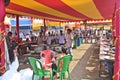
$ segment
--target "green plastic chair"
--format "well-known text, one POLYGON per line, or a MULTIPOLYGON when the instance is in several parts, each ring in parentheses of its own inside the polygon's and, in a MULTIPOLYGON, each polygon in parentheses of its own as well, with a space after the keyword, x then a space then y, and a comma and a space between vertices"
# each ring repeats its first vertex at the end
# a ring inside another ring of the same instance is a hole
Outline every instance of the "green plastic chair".
MULTIPOLYGON (((58 60, 57 70, 54 70, 53 68, 53 72, 55 72, 59 73, 60 79, 60 80, 65 79, 65 73, 68 72, 68 79, 70 80, 70 75, 69 68, 69 64, 72 59, 72 55, 69 55, 62 57, 59 59, 58 60), (60 69, 60 64, 62 60, 63 62, 61 70, 60 69)), ((52 78, 53 80, 53 75, 52 78)))
POLYGON ((42 80, 42 77, 45 76, 50 75, 50 80, 52 77, 51 76, 51 72, 48 70, 43 69, 41 62, 37 59, 33 57, 28 57, 29 62, 32 67, 33 71, 33 73, 32 80, 34 80, 34 75, 35 75, 39 76, 39 80, 42 80))

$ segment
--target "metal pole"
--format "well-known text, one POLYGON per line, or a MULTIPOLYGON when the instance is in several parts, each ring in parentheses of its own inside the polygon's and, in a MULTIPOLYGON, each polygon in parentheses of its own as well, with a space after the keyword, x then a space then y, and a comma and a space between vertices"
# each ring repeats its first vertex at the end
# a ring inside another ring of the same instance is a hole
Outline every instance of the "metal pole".
POLYGON ((19 41, 19 17, 20 16, 16 15, 16 28, 17 38, 19 41))

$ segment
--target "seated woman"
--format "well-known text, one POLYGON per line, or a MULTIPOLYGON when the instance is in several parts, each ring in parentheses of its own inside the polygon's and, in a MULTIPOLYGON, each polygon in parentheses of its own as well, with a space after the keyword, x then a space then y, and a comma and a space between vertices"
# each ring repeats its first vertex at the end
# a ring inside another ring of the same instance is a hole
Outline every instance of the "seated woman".
MULTIPOLYGON (((67 55, 68 55, 67 50, 68 49, 62 48, 62 53, 58 58, 57 56, 58 59, 67 55)), ((55 69, 53 70, 57 70, 57 64, 56 66, 57 63, 55 59, 56 59, 56 58, 52 60, 52 70, 55 69)), ((63 62, 64 61, 61 61, 59 66, 61 71, 62 68, 63 62)), ((57 75, 56 72, 53 72, 53 78, 54 76, 56 80, 57 79, 57 75)))

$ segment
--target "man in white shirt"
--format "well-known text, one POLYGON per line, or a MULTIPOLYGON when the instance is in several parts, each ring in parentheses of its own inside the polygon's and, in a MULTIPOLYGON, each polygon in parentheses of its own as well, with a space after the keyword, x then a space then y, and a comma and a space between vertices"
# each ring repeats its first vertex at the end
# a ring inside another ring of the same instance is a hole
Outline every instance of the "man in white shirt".
POLYGON ((30 38, 32 37, 36 37, 35 36, 31 30, 30 32, 30 38))
POLYGON ((65 35, 64 35, 62 30, 60 30, 60 34, 58 35, 59 43, 60 45, 64 45, 65 43, 65 35))
POLYGON ((46 39, 47 40, 47 44, 50 45, 51 45, 51 41, 52 37, 49 31, 48 34, 48 35, 46 39))
POLYGON ((66 39, 66 47, 68 48, 68 52, 71 56, 72 54, 72 49, 73 41, 73 37, 72 30, 68 29, 67 28, 66 39))

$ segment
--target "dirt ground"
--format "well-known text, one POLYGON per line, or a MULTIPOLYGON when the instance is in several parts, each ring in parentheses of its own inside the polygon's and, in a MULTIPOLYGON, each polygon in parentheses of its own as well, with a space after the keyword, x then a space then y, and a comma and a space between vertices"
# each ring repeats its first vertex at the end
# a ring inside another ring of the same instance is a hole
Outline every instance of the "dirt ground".
POLYGON ((97 45, 93 44, 83 44, 83 45, 74 50, 73 51, 74 55, 73 53, 74 58, 73 56, 73 60, 70 64, 71 74, 71 80, 99 80, 99 70, 98 72, 99 68, 99 64, 98 55, 99 49, 97 45))
MULTIPOLYGON (((96 44, 83 44, 79 47, 76 48, 78 49, 73 49, 73 58, 71 62, 69 68, 70 66, 71 80, 99 80, 99 62, 98 58, 99 48, 96 44)), ((28 65, 27 57, 30 56, 32 56, 28 54, 24 55, 21 56, 23 57, 19 57, 20 63, 19 69, 18 70, 24 69, 30 67, 29 63, 28 65)), ((39 58, 39 54, 35 54, 33 55, 31 55, 37 57, 38 58, 39 58)), ((48 80, 50 79, 46 79, 44 80, 48 80)))

